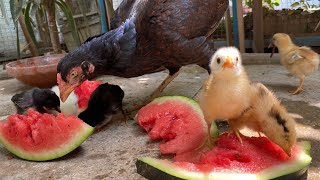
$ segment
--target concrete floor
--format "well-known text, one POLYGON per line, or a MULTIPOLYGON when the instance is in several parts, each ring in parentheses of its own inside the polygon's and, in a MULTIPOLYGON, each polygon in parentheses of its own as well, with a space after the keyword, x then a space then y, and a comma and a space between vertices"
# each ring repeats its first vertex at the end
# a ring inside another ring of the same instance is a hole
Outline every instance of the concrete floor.
MULTIPOLYGON (((137 157, 144 156, 159 156, 158 144, 149 140, 145 132, 134 121, 130 121, 126 124, 122 122, 122 117, 119 113, 112 120, 103 130, 90 136, 81 146, 71 153, 60 159, 48 162, 31 162, 22 160, 11 155, 5 148, 0 145, 0 179, 122 179, 128 179, 132 180, 139 179, 143 179, 136 171, 135 162, 137 157)), ((309 170, 309 179, 312 180, 320 179, 320 102, 320 71, 306 79, 305 87, 305 91, 298 95, 292 96, 287 93, 287 90, 295 88, 298 83, 298 79, 291 77, 283 67, 279 65, 247 65, 246 68, 252 81, 261 82, 276 93, 291 113, 294 113, 297 118, 297 130, 299 140, 306 140, 311 141, 312 145, 311 154, 313 160, 309 170)), ((166 76, 168 72, 160 72, 135 78, 128 79, 106 76, 99 78, 110 83, 121 85, 126 94, 125 101, 125 109, 136 103, 138 103, 154 90, 166 76)), ((186 66, 180 74, 165 90, 162 95, 182 95, 192 97, 200 87, 207 74, 204 70, 196 66, 186 66)), ((14 79, 0 80, 0 102, 2 103, 0 111, 0 116, 5 116, 15 112, 14 108, 10 100, 13 94, 30 88, 14 79)))

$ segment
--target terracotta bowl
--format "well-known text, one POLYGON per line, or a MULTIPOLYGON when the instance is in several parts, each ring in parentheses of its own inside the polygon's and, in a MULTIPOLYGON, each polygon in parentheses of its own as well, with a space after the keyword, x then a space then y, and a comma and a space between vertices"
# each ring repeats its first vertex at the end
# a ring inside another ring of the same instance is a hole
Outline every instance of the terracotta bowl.
POLYGON ((48 88, 53 86, 57 84, 56 76, 57 72, 57 65, 61 58, 62 58, 66 55, 64 54, 55 54, 51 55, 41 56, 36 57, 28 58, 11 62, 6 65, 6 68, 8 75, 14 77, 23 83, 28 85, 37 87, 42 88, 48 88))

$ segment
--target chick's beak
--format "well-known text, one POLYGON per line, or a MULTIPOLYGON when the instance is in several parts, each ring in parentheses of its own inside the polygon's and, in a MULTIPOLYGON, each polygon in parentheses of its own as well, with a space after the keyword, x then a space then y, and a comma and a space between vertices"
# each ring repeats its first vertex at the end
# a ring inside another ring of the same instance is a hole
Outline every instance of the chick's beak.
POLYGON ((275 45, 273 40, 271 40, 270 45, 269 43, 268 49, 272 48, 272 52, 270 56, 271 59, 275 51, 276 46, 275 45))
POLYGON ((56 107, 54 108, 57 112, 61 113, 61 111, 60 107, 56 107))
POLYGON ((227 55, 226 60, 223 65, 224 68, 230 68, 234 67, 234 64, 231 57, 229 55, 228 57, 227 55))

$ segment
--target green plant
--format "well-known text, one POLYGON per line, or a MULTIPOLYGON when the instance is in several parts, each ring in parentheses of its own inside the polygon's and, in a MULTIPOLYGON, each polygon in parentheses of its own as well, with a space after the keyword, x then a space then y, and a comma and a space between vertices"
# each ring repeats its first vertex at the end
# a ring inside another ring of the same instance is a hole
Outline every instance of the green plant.
MULTIPOLYGON (((309 13, 313 13, 318 10, 319 10, 320 6, 319 5, 311 4, 307 1, 311 1, 309 0, 300 0, 296 2, 295 2, 292 4, 291 5, 292 8, 301 9, 304 11, 307 11, 309 13)), ((320 25, 320 21, 319 21, 314 29, 314 31, 318 31, 316 30, 318 29, 320 25)))
POLYGON ((307 2, 311 0, 300 0, 297 2, 295 2, 291 4, 292 9, 293 8, 302 9, 304 11, 306 11, 310 13, 314 13, 317 9, 318 11, 319 6, 314 4, 309 4, 311 3, 307 2))
MULTIPOLYGON (((10 0, 10 5, 12 17, 15 24, 20 16, 24 17, 23 18, 27 33, 23 31, 25 36, 31 36, 32 42, 36 47, 37 43, 33 29, 33 21, 31 17, 37 15, 45 22, 44 24, 48 30, 47 33, 49 33, 54 53, 61 53, 61 49, 56 22, 56 7, 60 8, 63 12, 67 18, 68 22, 70 28, 75 42, 78 46, 81 44, 79 36, 73 16, 71 9, 63 0, 10 0)), ((30 42, 27 43, 30 44, 30 42)))
MULTIPOLYGON (((279 6, 280 2, 280 0, 263 0, 262 3, 263 1, 263 5, 271 9, 274 9, 275 6, 279 6)), ((252 8, 253 0, 245 0, 244 2, 246 3, 244 4, 250 8, 252 8)))

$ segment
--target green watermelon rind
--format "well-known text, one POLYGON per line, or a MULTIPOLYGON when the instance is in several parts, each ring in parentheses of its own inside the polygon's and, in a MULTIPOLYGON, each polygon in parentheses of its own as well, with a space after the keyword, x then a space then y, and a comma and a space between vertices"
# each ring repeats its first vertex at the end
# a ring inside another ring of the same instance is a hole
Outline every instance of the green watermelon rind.
POLYGON ((234 173, 228 172, 225 173, 217 172, 208 173, 192 172, 176 166, 168 160, 162 160, 149 157, 142 157, 137 159, 137 165, 138 173, 141 172, 145 174, 155 175, 160 172, 148 172, 147 166, 151 167, 164 173, 168 175, 162 175, 162 177, 166 176, 166 179, 205 179, 210 180, 241 179, 253 179, 257 180, 268 179, 273 179, 279 177, 296 172, 305 168, 310 164, 312 159, 310 156, 310 150, 311 146, 310 142, 304 141, 297 144, 301 147, 301 151, 295 160, 288 162, 280 164, 282 165, 273 166, 255 174, 234 173))
POLYGON ((214 140, 218 139, 219 135, 219 130, 217 125, 214 121, 211 123, 210 130, 210 135, 214 140))
POLYGON ((175 102, 175 100, 185 103, 189 104, 197 113, 198 114, 203 118, 200 119, 203 119, 203 121, 206 125, 206 123, 204 119, 204 116, 199 104, 194 100, 190 98, 183 96, 164 96, 156 98, 149 104, 157 103, 161 103, 174 100, 175 102))
POLYGON ((51 150, 47 150, 43 152, 34 152, 34 153, 26 151, 19 147, 17 147, 13 144, 9 143, 0 132, 0 143, 10 152, 19 158, 31 161, 46 161, 56 159, 61 157, 71 152, 81 145, 93 132, 94 128, 90 126, 83 122, 82 129, 75 133, 71 139, 62 146, 58 148, 51 150))

